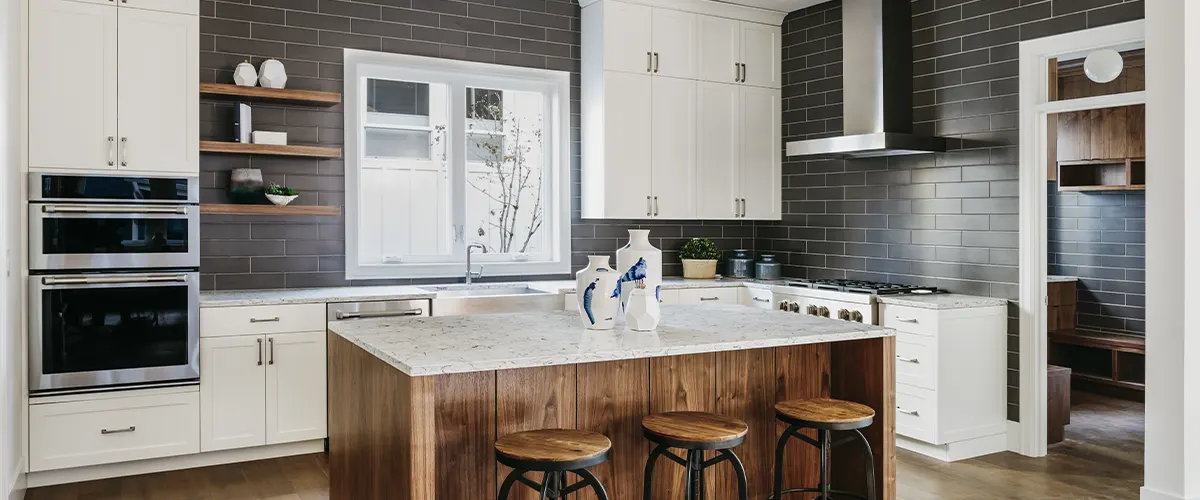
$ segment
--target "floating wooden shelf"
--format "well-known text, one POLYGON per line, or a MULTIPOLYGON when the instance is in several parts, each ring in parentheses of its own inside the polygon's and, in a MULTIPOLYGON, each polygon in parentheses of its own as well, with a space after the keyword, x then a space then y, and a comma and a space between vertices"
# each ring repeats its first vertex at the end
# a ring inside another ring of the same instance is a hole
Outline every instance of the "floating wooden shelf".
POLYGON ((200 93, 202 98, 280 104, 328 107, 342 103, 342 97, 340 93, 289 89, 271 89, 260 87, 244 87, 231 84, 200 83, 200 93))
POLYGON ((201 204, 201 214, 220 215, 299 215, 322 216, 340 216, 342 212, 341 207, 329 206, 316 206, 296 205, 280 206, 264 204, 201 204))
POLYGON ((244 154, 321 158, 340 158, 342 153, 340 148, 318 146, 288 145, 248 144, 243 143, 212 141, 200 141, 200 151, 209 153, 244 154))
POLYGON ((1057 180, 1060 192, 1126 191, 1145 190, 1145 158, 1123 158, 1062 161, 1058 162, 1057 180))

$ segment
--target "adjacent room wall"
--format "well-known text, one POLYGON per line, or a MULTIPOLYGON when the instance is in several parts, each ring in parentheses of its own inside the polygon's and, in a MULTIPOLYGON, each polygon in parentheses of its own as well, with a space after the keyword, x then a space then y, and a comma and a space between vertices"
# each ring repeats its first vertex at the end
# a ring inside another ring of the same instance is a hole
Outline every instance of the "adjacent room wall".
MULTIPOLYGON (((201 80, 231 82, 233 68, 245 59, 257 65, 267 58, 280 58, 289 72, 289 88, 340 91, 342 87, 342 47, 570 71, 572 75, 572 267, 583 267, 588 254, 612 254, 626 241, 626 228, 651 228, 652 242, 664 250, 664 274, 680 275, 682 271, 675 252, 689 237, 712 237, 722 249, 754 248, 754 224, 738 222, 581 221, 579 217, 579 97, 580 8, 576 0, 525 0, 502 2, 443 0, 380 1, 296 0, 261 2, 201 0, 201 80)), ((202 216, 202 286, 209 290, 387 284, 408 284, 408 280, 345 281, 344 276, 344 219, 340 217, 265 217, 202 216)), ((261 168, 265 181, 283 183, 303 193, 297 204, 344 205, 344 161, 205 155, 201 156, 202 202, 225 202, 229 169, 243 167, 261 168)), ((289 132, 289 141, 341 146, 344 137, 342 106, 324 110, 254 106, 255 128, 289 132)), ((232 106, 203 102, 201 109, 202 138, 228 140, 232 135, 232 106)))
POLYGON ((0 409, 0 487, 9 500, 23 498, 23 416, 25 412, 23 381, 24 352, 23 348, 21 263, 21 161, 19 147, 20 130, 19 81, 20 69, 19 46, 21 12, 19 0, 0 0, 0 75, 4 76, 0 83, 0 173, 0 211, 3 228, 0 232, 0 244, 3 273, 0 277, 0 377, 4 393, 0 409))
MULTIPOLYGON (((1113 0, 995 0, 949 1, 917 0, 913 2, 914 131, 950 138, 950 153, 894 157, 889 159, 784 161, 784 221, 757 225, 757 249, 780 252, 791 276, 869 279, 935 285, 955 292, 1018 299, 1017 50, 1018 41, 1143 18, 1144 2, 1113 0)), ((842 132, 841 3, 835 0, 791 14, 784 23, 784 141, 838 135, 842 132)), ((1018 330, 1015 319, 1009 319, 1009 419, 1018 420, 1018 330)))

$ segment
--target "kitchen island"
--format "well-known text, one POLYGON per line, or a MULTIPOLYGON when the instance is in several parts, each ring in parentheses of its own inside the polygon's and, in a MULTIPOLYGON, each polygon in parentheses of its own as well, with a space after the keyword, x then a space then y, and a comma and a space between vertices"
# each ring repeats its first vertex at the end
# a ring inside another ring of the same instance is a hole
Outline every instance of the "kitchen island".
MULTIPOLYGON (((649 444, 642 435, 640 420, 650 413, 684 410, 717 412, 745 419, 751 431, 745 443, 734 449, 746 466, 752 498, 765 498, 770 488, 776 438, 783 427, 775 422, 773 404, 788 398, 833 397, 857 401, 877 409, 876 421, 865 432, 874 450, 879 499, 895 499, 894 374, 895 344, 892 330, 874 326, 740 306, 666 306, 657 332, 585 331, 576 312, 553 311, 432 318, 384 318, 330 324, 328 338, 330 479, 332 499, 491 500, 508 469, 496 463, 492 446, 498 435, 540 428, 578 428, 604 433, 613 443, 609 461, 593 468, 613 499, 639 499, 649 444)), ((835 451, 832 467, 835 488, 865 492, 862 453, 853 447, 835 451)), ((818 461, 815 449, 794 441, 788 445, 786 486, 815 485, 818 461)), ((655 499, 682 498, 683 469, 665 461, 655 475, 655 499)), ((732 469, 717 466, 708 476, 710 499, 736 499, 732 469)), ((511 498, 538 498, 530 490, 517 488, 511 498)), ((593 498, 581 491, 574 498, 593 498)))

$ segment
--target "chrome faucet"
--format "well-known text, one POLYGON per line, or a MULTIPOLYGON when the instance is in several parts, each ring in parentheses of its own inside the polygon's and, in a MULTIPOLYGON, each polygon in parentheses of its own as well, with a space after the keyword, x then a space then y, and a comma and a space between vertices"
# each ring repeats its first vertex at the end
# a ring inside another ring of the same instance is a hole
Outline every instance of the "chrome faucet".
POLYGON ((476 272, 472 271, 472 266, 471 262, 472 254, 472 250, 477 248, 481 250, 481 253, 488 254, 488 250, 486 246, 480 243, 470 243, 466 249, 466 261, 467 269, 465 277, 465 284, 471 284, 473 279, 482 277, 482 266, 480 267, 480 271, 476 272))

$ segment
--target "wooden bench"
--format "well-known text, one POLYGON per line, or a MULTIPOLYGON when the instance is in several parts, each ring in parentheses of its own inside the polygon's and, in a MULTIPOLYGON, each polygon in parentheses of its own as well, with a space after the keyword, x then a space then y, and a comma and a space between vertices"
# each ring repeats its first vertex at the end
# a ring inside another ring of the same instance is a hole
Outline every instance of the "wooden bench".
POLYGON ((1076 329, 1049 332, 1049 364, 1072 368, 1072 388, 1135 401, 1144 401, 1145 381, 1145 338, 1141 336, 1076 329))

